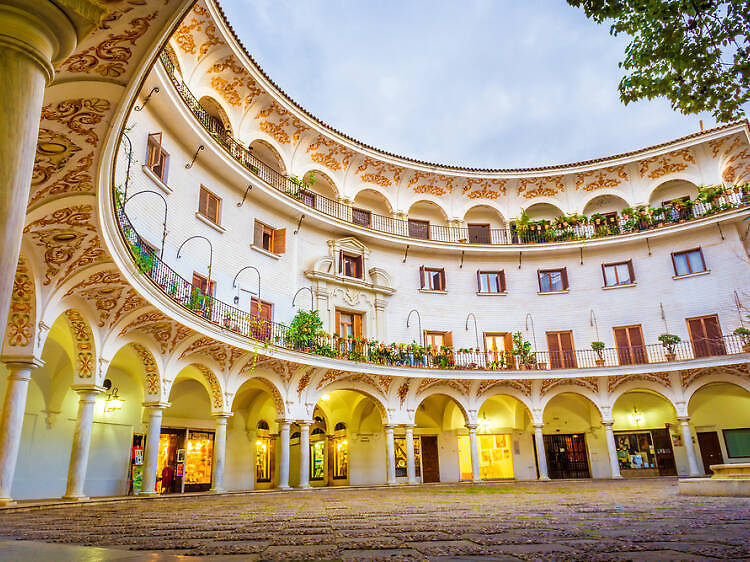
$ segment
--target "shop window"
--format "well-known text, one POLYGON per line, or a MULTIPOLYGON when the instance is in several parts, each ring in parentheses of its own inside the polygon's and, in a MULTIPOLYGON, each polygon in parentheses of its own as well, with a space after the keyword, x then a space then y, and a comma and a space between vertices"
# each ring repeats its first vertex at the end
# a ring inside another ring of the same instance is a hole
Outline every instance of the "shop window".
POLYGON ((469 243, 490 244, 490 224, 468 224, 469 243))
POLYGON ((206 189, 205 187, 201 186, 200 190, 198 211, 200 215, 206 218, 215 224, 220 225, 220 209, 221 199, 206 189))
POLYGON ((337 436, 332 439, 333 464, 332 477, 335 480, 344 480, 348 478, 348 442, 346 436, 337 436))
POLYGON ((567 290, 569 287, 566 267, 561 269, 538 270, 538 277, 539 291, 543 293, 567 290))
POLYGON ((672 253, 672 258, 675 276, 681 276, 706 271, 706 266, 703 254, 701 248, 672 253))
POLYGON ((676 475, 676 469, 673 450, 669 430, 665 429, 625 433, 620 431, 614 435, 619 466, 623 476, 659 476, 676 475))
POLYGON ((255 461, 256 475, 256 482, 261 483, 271 482, 272 475, 271 471, 272 463, 272 440, 268 437, 259 437, 256 441, 256 457, 255 461))
POLYGON ((572 331, 555 331, 553 332, 547 332, 546 335, 548 346, 548 351, 551 368, 576 368, 576 358, 573 343, 573 338, 572 331))
POLYGON ((266 341, 270 340, 273 327, 272 325, 273 317, 273 303, 262 301, 252 296, 250 309, 251 315, 251 331, 254 338, 262 341, 266 341))
POLYGON ((610 287, 630 284, 635 282, 634 270, 633 269, 632 260, 627 260, 629 261, 606 264, 602 264, 602 270, 605 286, 610 287))
POLYGON ((632 325, 634 326, 615 327, 613 329, 619 364, 621 365, 642 364, 648 362, 642 331, 640 325, 632 325))
POLYGON ((439 350, 443 346, 453 346, 452 337, 452 332, 444 331, 424 331, 424 340, 425 346, 431 346, 432 349, 439 350))
POLYGON ((703 357, 721 355, 725 355, 726 351, 717 314, 707 316, 688 318, 687 321, 688 327, 695 357, 703 357))
POLYGON ((261 222, 256 220, 254 227, 254 246, 278 255, 285 253, 285 239, 286 229, 275 229, 261 222))
POLYGON ((352 208, 352 222, 357 225, 370 227, 371 223, 371 212, 367 210, 356 208, 352 208))
POLYGON ((505 293, 506 291, 505 276, 504 270, 499 271, 477 271, 478 292, 490 294, 505 293))
POLYGON ((420 270, 420 287, 422 290, 441 291, 446 291, 446 277, 444 268, 427 268, 421 265, 420 270))
POLYGON ((410 237, 427 240, 430 239, 429 228, 429 222, 415 219, 408 219, 408 233, 410 237))
POLYGON ((346 276, 361 279, 363 278, 363 256, 350 254, 340 250, 339 255, 339 273, 346 276))
MULTIPOLYGON (((408 477, 407 452, 407 442, 405 437, 394 437, 395 453, 395 465, 396 477, 408 477)), ((421 452, 420 447, 421 441, 419 436, 413 436, 415 473, 419 477, 421 473, 421 452)))
POLYGON ((743 458, 750 457, 750 428, 739 428, 737 429, 726 429, 722 430, 725 442, 728 457, 733 458, 743 458))
POLYGON ((213 446, 214 434, 209 432, 199 432, 189 431, 186 445, 185 462, 185 487, 186 491, 204 491, 210 488, 212 476, 213 446))
POLYGON ((362 338, 362 315, 357 313, 348 312, 337 310, 336 313, 336 319, 337 333, 343 338, 362 338))
POLYGON ((325 439, 319 439, 310 443, 310 471, 309 478, 313 481, 322 481, 325 476, 325 451, 326 443, 325 439))
POLYGON ((162 183, 167 184, 168 160, 169 156, 162 146, 162 132, 157 133, 148 134, 146 165, 159 179, 162 183))
POLYGON ((209 292, 208 279, 200 274, 194 272, 192 278, 192 286, 199 289, 204 295, 208 295, 214 297, 216 292, 216 281, 212 280, 210 284, 210 290, 209 292))

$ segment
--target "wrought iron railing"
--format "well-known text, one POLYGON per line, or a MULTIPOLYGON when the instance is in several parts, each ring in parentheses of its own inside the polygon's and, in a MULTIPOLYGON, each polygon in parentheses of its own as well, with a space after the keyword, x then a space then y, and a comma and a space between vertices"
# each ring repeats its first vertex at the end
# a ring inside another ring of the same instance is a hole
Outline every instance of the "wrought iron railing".
POLYGON ((500 245, 556 243, 606 237, 643 231, 679 223, 718 212, 750 205, 750 190, 736 189, 724 194, 710 202, 696 202, 687 206, 668 207, 662 212, 656 214, 638 211, 631 216, 623 216, 578 224, 523 224, 511 223, 504 229, 489 229, 473 236, 468 228, 419 223, 359 210, 309 190, 303 180, 287 177, 253 155, 251 151, 233 138, 226 130, 221 121, 207 112, 180 78, 167 51, 161 51, 160 59, 172 83, 192 113, 203 126, 230 155, 252 173, 277 190, 298 201, 324 214, 358 226, 367 227, 378 232, 400 236, 441 242, 500 245))

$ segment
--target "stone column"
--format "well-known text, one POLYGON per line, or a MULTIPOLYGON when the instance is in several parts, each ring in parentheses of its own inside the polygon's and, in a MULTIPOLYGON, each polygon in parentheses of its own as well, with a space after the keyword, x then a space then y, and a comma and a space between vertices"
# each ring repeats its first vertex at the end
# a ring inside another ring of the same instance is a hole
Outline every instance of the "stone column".
POLYGON ((539 472, 539 480, 549 480, 544 443, 543 436, 543 423, 534 424, 535 432, 535 444, 537 456, 537 461, 539 472))
POLYGON ((406 425, 405 428, 406 450, 407 460, 407 470, 408 484, 412 485, 417 484, 415 463, 413 425, 406 425))
POLYGON ((396 485, 395 466, 395 453, 394 430, 394 425, 385 425, 386 449, 387 475, 387 485, 396 485))
POLYGON ((144 460, 142 482, 142 489, 139 495, 149 496, 157 494, 156 485, 159 443, 163 412, 165 408, 169 407, 169 403, 157 402, 151 403, 143 403, 149 415, 148 420, 148 427, 146 437, 146 446, 144 452, 144 460))
POLYGON ((619 464, 613 430, 613 421, 603 422, 610 464, 611 478, 614 479, 621 479, 622 477, 620 473, 619 464))
POLYGON ((215 419, 215 430, 213 454, 212 475, 212 488, 209 490, 214 493, 219 493, 227 491, 223 487, 226 451, 227 425, 228 419, 233 414, 223 412, 214 415, 215 419))
POLYGON ((5 364, 9 372, 7 385, 0 422, 0 506, 13 505, 11 491, 21 438, 28 387, 32 370, 44 364, 40 360, 30 359, 22 361, 14 361, 6 359, 5 364))
MULTIPOLYGON (((62 2, 39 0, 32 2, 0 0, 0 82, 3 86, 3 109, 0 113, 0 131, 4 132, 0 152, 0 259, 0 318, 7 319, 29 196, 45 86, 54 77, 54 66, 72 53, 80 39, 97 25, 105 10, 92 1, 62 2)), ((6 323, 0 321, 0 342, 4 339, 6 323)))
POLYGON ((83 501, 89 499, 83 493, 89 454, 93 423, 95 399, 98 394, 104 392, 105 388, 92 385, 81 385, 72 387, 79 395, 79 405, 71 452, 66 491, 63 499, 83 501))
POLYGON ((309 488, 310 453, 309 438, 310 422, 303 421, 298 422, 300 429, 299 448, 300 446, 300 463, 299 488, 309 488))
POLYGON ((683 416, 677 418, 680 423, 682 437, 685 447, 688 459, 689 469, 689 476, 698 476, 703 475, 703 471, 699 468, 693 444, 692 436, 689 425, 690 418, 687 416, 683 416))
POLYGON ((471 454, 472 470, 472 481, 476 483, 481 481, 479 457, 479 450, 477 432, 477 424, 467 424, 466 426, 469 430, 471 454))
POLYGON ((286 420, 278 420, 280 430, 279 433, 279 482, 278 487, 281 489, 289 489, 289 468, 290 446, 290 422, 286 420))

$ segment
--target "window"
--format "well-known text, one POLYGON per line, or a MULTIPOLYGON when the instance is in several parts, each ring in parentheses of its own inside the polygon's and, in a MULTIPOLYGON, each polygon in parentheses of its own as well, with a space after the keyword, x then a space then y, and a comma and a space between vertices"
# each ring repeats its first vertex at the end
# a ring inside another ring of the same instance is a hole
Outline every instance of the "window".
POLYGON ((439 350, 441 346, 453 346, 452 337, 452 332, 440 331, 424 331, 424 340, 425 346, 431 345, 432 349, 439 350))
POLYGON ((362 315, 357 313, 348 312, 337 310, 336 313, 336 320, 337 332, 341 337, 346 338, 350 336, 354 338, 362 338, 362 315))
POLYGON ((215 296, 216 288, 216 282, 212 279, 210 286, 210 292, 208 285, 208 279, 200 274, 194 272, 192 279, 192 285, 200 290, 204 294, 212 296, 215 296))
POLYGON ((478 288, 478 292, 483 293, 502 293, 506 292, 505 276, 504 271, 477 271, 478 288))
POLYGON ((513 351, 512 337, 510 333, 484 333, 484 339, 485 351, 487 352, 489 361, 496 361, 500 362, 504 360, 508 361, 512 361, 512 349, 513 351))
POLYGON ((722 430, 725 442, 728 457, 733 458, 741 458, 750 457, 750 428, 739 428, 737 429, 726 429, 722 430))
POLYGON ((490 244, 490 224, 468 224, 469 243, 490 244))
POLYGON ((408 233, 410 237, 422 239, 430 239, 429 228, 429 222, 415 219, 408 219, 408 233))
POLYGON ((721 355, 725 355, 726 351, 717 314, 699 317, 687 318, 687 322, 695 357, 703 357, 721 355))
POLYGON ((371 223, 371 212, 369 211, 357 208, 352 208, 352 222, 357 225, 366 226, 370 227, 371 223))
POLYGON ((286 229, 275 229, 261 222, 256 220, 254 227, 254 246, 275 254, 281 254, 285 253, 285 239, 286 229))
POLYGON ((573 340, 572 331, 557 331, 546 333, 551 368, 576 368, 576 358, 573 346, 573 340))
POLYGON ((200 191, 198 213, 217 225, 219 224, 219 220, 220 204, 221 200, 216 196, 205 188, 206 187, 201 186, 200 191))
POLYGON ((566 267, 561 269, 547 270, 538 270, 538 275, 539 289, 541 293, 567 290, 569 286, 568 283, 567 271, 566 267))
POLYGON ((623 365, 640 364, 648 362, 641 328, 640 324, 631 326, 617 327, 613 329, 619 364, 623 365))
POLYGON ((635 282, 634 272, 632 264, 632 260, 627 260, 629 261, 607 264, 603 264, 602 269, 604 281, 604 285, 607 287, 630 284, 635 282))
POLYGON ((263 341, 269 341, 272 332, 273 308, 273 304, 268 302, 259 300, 252 296, 250 311, 252 316, 251 329, 252 334, 255 339, 263 341))
MULTIPOLYGON (((406 437, 394 437, 395 455, 395 467, 396 477, 404 477, 408 476, 407 445, 406 437)), ((414 461, 415 473, 418 477, 421 471, 420 448, 421 440, 419 436, 413 436, 414 461)))
POLYGON ((672 253, 672 259, 676 277, 706 271, 705 262, 701 248, 679 252, 672 253))
POLYGON ((420 267, 420 285, 422 290, 441 291, 446 291, 446 283, 445 270, 442 268, 426 268, 423 266, 420 267))
POLYGON ((256 457, 255 461, 256 469, 256 482, 259 483, 271 482, 272 476, 272 469, 273 465, 272 452, 273 442, 270 438, 263 436, 259 436, 256 440, 256 457))
POLYGON ((147 152, 146 165, 165 185, 167 182, 168 154, 162 149, 162 132, 157 133, 148 134, 147 152))
POLYGON ((340 251, 339 256, 339 273, 349 277, 361 279, 363 278, 363 257, 360 255, 354 255, 343 252, 345 251, 340 251))

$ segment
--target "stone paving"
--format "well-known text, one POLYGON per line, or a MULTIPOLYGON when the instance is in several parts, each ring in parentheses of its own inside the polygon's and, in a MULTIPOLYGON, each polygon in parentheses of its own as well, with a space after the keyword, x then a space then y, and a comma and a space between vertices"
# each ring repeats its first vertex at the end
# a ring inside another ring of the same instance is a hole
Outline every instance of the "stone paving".
POLYGON ((750 499, 678 496, 676 479, 605 481, 510 482, 475 485, 430 485, 410 488, 328 489, 301 491, 123 501, 51 508, 0 512, 0 535, 16 539, 160 552, 164 554, 214 557, 227 554, 242 560, 349 559, 402 560, 643 560, 750 559, 750 499))

